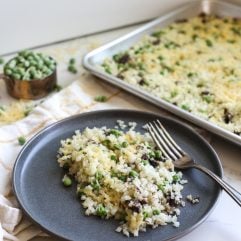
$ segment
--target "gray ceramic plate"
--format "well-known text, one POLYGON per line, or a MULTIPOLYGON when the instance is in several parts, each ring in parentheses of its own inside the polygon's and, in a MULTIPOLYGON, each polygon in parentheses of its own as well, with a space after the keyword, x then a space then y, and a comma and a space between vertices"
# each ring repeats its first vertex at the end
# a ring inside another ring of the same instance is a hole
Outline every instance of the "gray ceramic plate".
POLYGON ((141 232, 138 238, 128 238, 119 233, 115 232, 118 222, 114 220, 102 220, 95 216, 85 217, 83 209, 75 194, 75 186, 68 188, 64 188, 61 182, 63 174, 62 170, 58 165, 56 161, 56 154, 60 144, 60 140, 71 136, 77 128, 82 130, 86 127, 103 127, 101 126, 114 127, 116 124, 116 120, 120 119, 126 122, 133 121, 138 123, 137 130, 144 132, 142 126, 147 122, 158 118, 162 121, 164 125, 174 138, 186 152, 190 154, 198 163, 202 164, 220 176, 222 175, 222 170, 220 162, 214 151, 207 142, 191 129, 179 122, 150 113, 124 110, 112 110, 108 111, 103 111, 91 112, 74 116, 56 123, 44 129, 28 142, 23 148, 16 161, 13 174, 13 187, 20 205, 29 218, 47 232, 56 236, 67 240, 84 241, 120 241, 125 240, 148 241, 156 241, 173 240, 182 236, 190 231, 202 222, 208 215, 216 203, 220 193, 220 188, 210 178, 196 170, 190 170, 184 171, 184 178, 189 181, 182 192, 184 197, 189 194, 198 195, 200 198, 200 204, 194 205, 187 202, 185 207, 181 209, 181 214, 179 220, 181 224, 179 228, 175 228, 170 225, 153 229, 148 229, 147 232, 141 232))

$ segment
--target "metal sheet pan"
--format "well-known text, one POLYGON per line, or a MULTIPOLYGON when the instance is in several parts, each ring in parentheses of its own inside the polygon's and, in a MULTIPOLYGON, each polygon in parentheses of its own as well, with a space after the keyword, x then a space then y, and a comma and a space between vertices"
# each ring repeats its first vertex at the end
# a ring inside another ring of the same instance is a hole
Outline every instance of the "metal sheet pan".
POLYGON ((206 0, 204 1, 195 1, 184 5, 180 8, 168 13, 161 17, 148 23, 134 31, 105 45, 96 49, 84 56, 83 61, 83 66, 93 74, 116 86, 117 86, 139 97, 165 109, 172 113, 214 133, 224 138, 240 145, 241 145, 241 137, 212 123, 182 109, 143 90, 137 87, 131 85, 112 75, 106 73, 99 67, 106 57, 110 57, 119 52, 126 50, 138 41, 144 35, 149 34, 158 28, 164 27, 179 19, 195 17, 202 12, 209 14, 215 14, 221 16, 241 17, 241 7, 221 1, 212 1, 206 0))

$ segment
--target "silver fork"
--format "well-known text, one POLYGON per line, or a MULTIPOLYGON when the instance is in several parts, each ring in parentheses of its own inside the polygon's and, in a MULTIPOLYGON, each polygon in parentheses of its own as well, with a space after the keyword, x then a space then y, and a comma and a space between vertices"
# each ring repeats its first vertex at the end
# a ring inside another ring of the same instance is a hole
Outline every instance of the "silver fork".
POLYGON ((147 127, 150 134, 156 144, 161 151, 164 156, 165 157, 173 161, 174 167, 178 169, 196 168, 197 169, 203 172, 216 181, 232 198, 236 201, 239 206, 241 206, 241 193, 240 193, 235 189, 215 174, 211 171, 205 167, 196 163, 187 153, 182 150, 180 146, 176 143, 163 126, 159 120, 157 120, 147 124, 147 127))

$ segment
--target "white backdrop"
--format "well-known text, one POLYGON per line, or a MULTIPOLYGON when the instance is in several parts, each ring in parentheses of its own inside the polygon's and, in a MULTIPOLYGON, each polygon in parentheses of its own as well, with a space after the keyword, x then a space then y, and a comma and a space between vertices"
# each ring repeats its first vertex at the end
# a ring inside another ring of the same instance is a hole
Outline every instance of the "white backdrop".
POLYGON ((25 48, 33 47, 66 39, 84 35, 129 24, 150 19, 159 16, 166 11, 191 0, 0 0, 0 55, 6 54, 12 52, 25 48))

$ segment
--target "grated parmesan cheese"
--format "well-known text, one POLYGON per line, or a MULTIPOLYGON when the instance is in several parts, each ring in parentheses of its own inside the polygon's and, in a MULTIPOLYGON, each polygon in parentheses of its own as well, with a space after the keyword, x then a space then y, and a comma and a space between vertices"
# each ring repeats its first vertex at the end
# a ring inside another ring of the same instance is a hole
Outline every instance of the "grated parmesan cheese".
POLYGON ((8 106, 1 106, 0 111, 0 125, 3 124, 8 124, 14 122, 23 118, 28 115, 28 114, 31 110, 33 107, 33 106, 32 102, 27 102, 21 101, 19 102, 13 103, 8 106))

